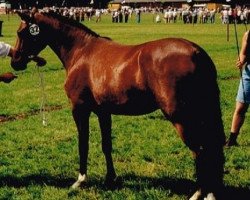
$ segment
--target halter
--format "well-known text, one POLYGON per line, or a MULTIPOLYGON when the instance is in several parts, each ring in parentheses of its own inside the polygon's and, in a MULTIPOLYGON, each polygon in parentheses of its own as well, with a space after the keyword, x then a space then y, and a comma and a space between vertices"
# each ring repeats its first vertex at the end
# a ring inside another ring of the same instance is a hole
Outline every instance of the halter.
MULTIPOLYGON (((28 39, 35 43, 37 39, 37 37, 40 33, 40 29, 38 25, 34 23, 29 23, 27 27, 19 33, 20 36, 19 37, 28 39), (22 31, 28 31, 26 32, 25 32, 22 36, 22 31)), ((22 50, 16 50, 18 54, 19 53, 22 57, 27 57, 29 61, 33 59, 33 58, 37 56, 34 54, 30 54, 26 52, 28 51, 22 50)), ((21 21, 26 24, 28 24, 24 21, 21 21)))

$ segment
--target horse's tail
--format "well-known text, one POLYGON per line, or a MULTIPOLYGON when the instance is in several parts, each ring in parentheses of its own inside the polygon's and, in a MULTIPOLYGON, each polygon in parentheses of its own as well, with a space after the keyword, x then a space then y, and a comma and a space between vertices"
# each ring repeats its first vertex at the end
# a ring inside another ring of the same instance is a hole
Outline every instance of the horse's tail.
POLYGON ((201 151, 200 155, 196 158, 196 166, 197 178, 200 185, 213 190, 220 189, 223 184, 224 158, 223 147, 225 143, 225 136, 220 105, 220 92, 219 87, 217 81, 217 73, 216 68, 212 60, 204 50, 200 48, 193 56, 193 60, 197 67, 194 74, 196 82, 194 86, 194 99, 197 105, 197 116, 199 119, 200 125, 202 128, 202 133, 199 137, 201 144, 201 151))
POLYGON ((205 123, 206 129, 213 132, 209 134, 204 142, 208 144, 205 145, 210 145, 209 142, 215 143, 219 146, 223 146, 225 143, 225 136, 222 118, 220 103, 220 90, 217 81, 217 73, 216 68, 212 60, 209 56, 204 50, 200 48, 200 50, 194 55, 193 59, 196 64, 197 68, 196 67, 195 77, 196 81, 195 88, 197 96, 196 97, 198 101, 196 101, 197 105, 201 108, 200 115, 205 123))

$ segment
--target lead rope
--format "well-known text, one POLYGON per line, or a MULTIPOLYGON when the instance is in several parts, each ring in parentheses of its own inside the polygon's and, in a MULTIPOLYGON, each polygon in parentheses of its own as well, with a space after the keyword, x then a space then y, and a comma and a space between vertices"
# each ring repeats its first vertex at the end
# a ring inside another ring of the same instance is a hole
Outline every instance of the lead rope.
POLYGON ((41 93, 41 97, 40 112, 42 116, 42 122, 43 126, 47 126, 47 119, 45 111, 46 98, 45 87, 44 80, 44 76, 42 72, 41 73, 40 68, 41 67, 37 66, 37 69, 40 81, 41 93))

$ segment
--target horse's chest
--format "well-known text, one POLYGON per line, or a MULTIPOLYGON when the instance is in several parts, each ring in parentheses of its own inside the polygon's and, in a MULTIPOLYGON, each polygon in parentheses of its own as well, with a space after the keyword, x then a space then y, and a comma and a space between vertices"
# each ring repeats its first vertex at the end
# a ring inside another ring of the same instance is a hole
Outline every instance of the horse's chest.
POLYGON ((84 96, 89 96, 88 78, 87 79, 86 74, 75 71, 75 72, 68 75, 64 85, 65 90, 68 97, 71 101, 74 104, 81 103, 85 100, 84 96))

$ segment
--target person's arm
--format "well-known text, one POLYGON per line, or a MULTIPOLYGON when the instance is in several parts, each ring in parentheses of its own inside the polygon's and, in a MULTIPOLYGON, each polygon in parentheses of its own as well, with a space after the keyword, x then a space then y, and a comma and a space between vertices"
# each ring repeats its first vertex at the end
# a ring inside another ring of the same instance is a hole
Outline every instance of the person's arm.
POLYGON ((10 72, 6 72, 8 73, 1 74, 0 77, 0 82, 9 83, 16 78, 17 78, 17 76, 10 72))
POLYGON ((11 47, 12 46, 4 42, 0 42, 0 57, 4 57, 9 56, 11 57, 13 53, 13 48, 11 47))
POLYGON ((248 34, 249 36, 248 32, 249 31, 245 32, 245 33, 242 38, 242 43, 240 52, 239 57, 236 63, 236 67, 240 69, 242 69, 242 68, 246 62, 247 46, 248 34))
POLYGON ((14 50, 13 47, 10 47, 10 48, 9 52, 7 56, 12 57, 13 55, 14 50))

